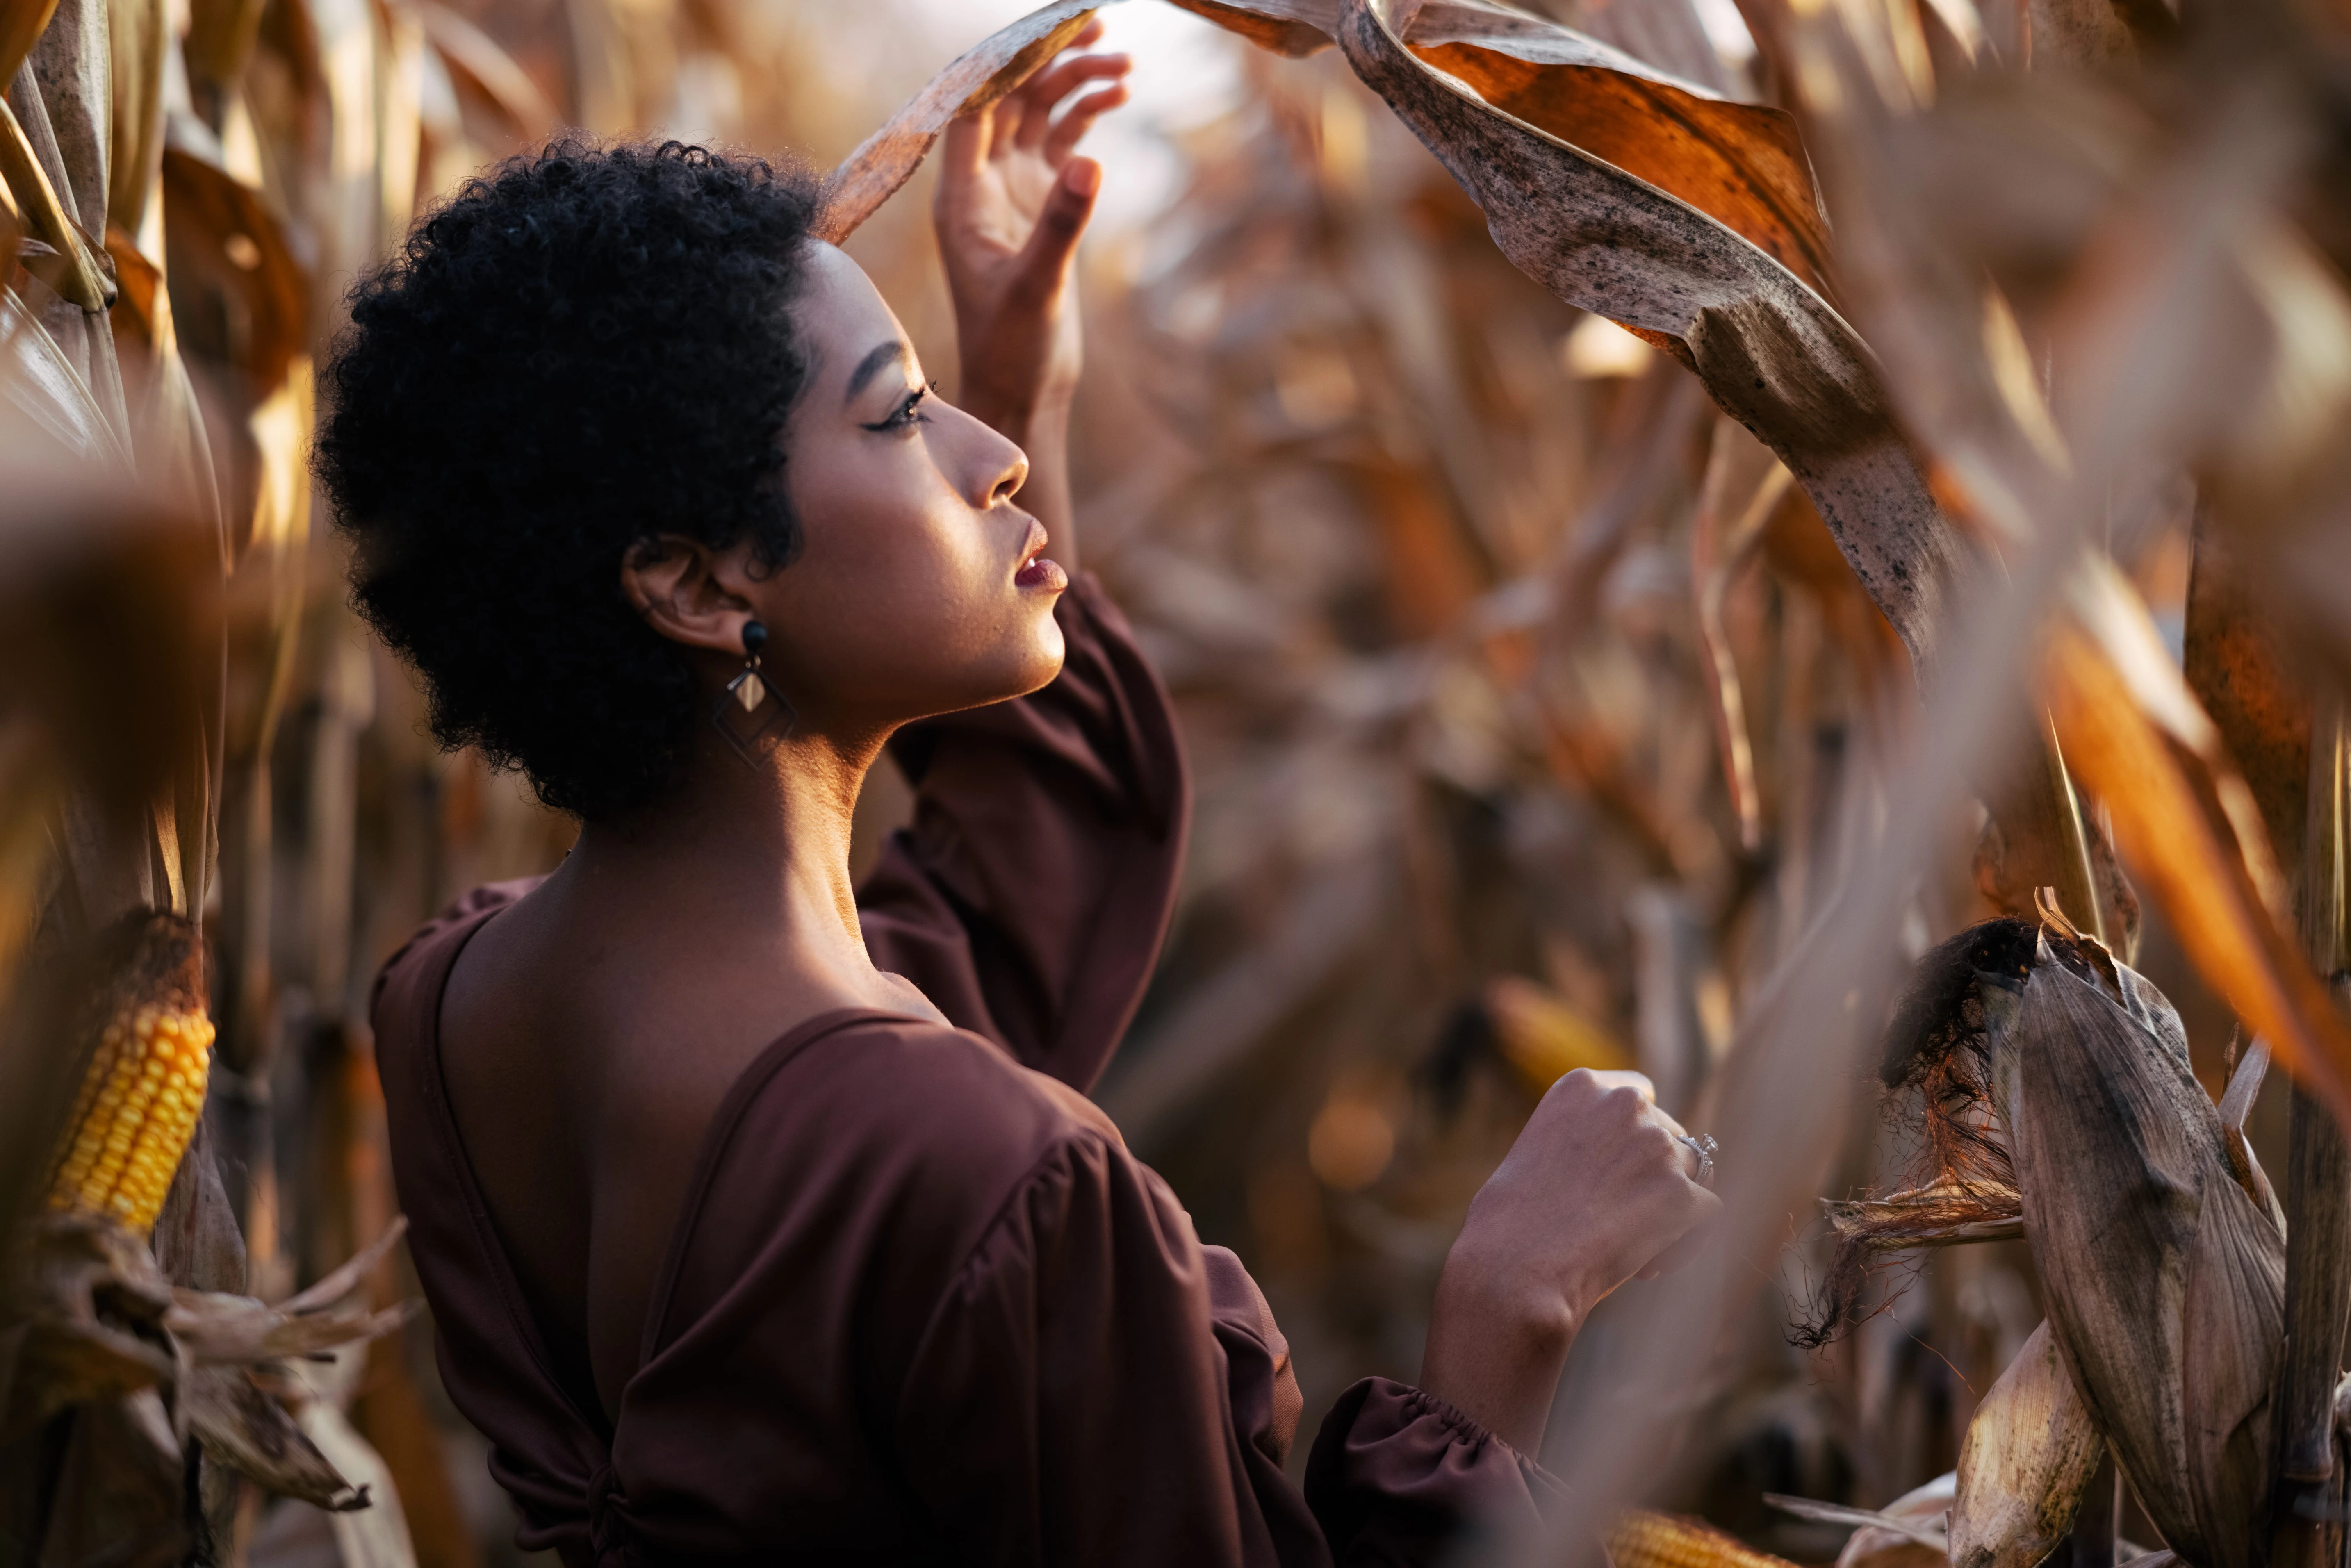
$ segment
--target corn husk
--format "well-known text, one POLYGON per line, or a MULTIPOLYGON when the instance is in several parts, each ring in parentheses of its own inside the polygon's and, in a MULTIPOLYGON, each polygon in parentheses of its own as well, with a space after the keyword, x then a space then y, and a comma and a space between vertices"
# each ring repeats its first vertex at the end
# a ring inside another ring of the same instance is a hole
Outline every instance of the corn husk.
POLYGON ((1949 1531, 1951 1568, 2033 1568, 2065 1541, 2106 1447, 2095 1421, 2075 1388, 2047 1322, 2035 1330, 1979 1406, 1962 1444, 1949 1531))
POLYGON ((2045 928, 1996 1049, 1995 1096, 2007 1129, 2051 1329, 2085 1403, 2158 1528, 2183 1561, 2212 1568, 2249 1568, 2256 1560, 2267 1496, 2271 1387, 2283 1335, 2283 1244, 2278 1229, 2234 1177, 2221 1121, 2172 1044, 2179 1026, 2160 994, 2095 946, 2045 928))

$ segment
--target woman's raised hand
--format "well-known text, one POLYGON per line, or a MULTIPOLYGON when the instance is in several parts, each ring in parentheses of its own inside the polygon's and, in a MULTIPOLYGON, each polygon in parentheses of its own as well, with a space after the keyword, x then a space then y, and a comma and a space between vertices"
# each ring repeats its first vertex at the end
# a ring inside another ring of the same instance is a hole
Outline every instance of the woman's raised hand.
POLYGON ((1536 1452, 1568 1345, 1594 1304, 1628 1280, 1665 1272, 1680 1261, 1677 1244, 1720 1208, 1718 1198, 1690 1179, 1694 1158, 1678 1124, 1657 1108, 1648 1081, 1639 1073, 1578 1071, 1553 1083, 1505 1158, 1475 1199, 1440 1278, 1424 1364, 1423 1386, 1485 1424, 1526 1453, 1536 1452))
POLYGON ((1033 75, 1024 86, 991 107, 955 120, 946 132, 934 216, 957 322, 961 374, 956 400, 962 407, 1025 445, 1035 440, 1038 415, 1064 413, 1081 365, 1081 340, 1071 272, 1077 244, 1092 209, 1102 174, 1098 162, 1074 154, 1078 143, 1099 116, 1126 100, 1127 56, 1076 53, 1101 37, 1102 23, 1096 19, 1074 38, 1070 51, 1033 75))

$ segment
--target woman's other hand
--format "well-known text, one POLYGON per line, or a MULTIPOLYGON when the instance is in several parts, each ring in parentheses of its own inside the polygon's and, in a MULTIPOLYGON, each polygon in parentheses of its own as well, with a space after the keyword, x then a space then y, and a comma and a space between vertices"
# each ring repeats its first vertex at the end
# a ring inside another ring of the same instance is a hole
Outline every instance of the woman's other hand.
POLYGON ((1081 367, 1081 340, 1071 265, 1101 183, 1102 166, 1074 151, 1097 117, 1126 100, 1127 56, 1077 54, 1102 35, 1098 19, 1075 37, 1071 48, 998 103, 952 122, 946 132, 934 216, 957 323, 960 371, 957 403, 1014 440, 1029 444, 1041 418, 1064 417, 1081 367))
POLYGON ((1510 1150, 1474 1201, 1439 1280, 1421 1384, 1529 1454, 1537 1452, 1568 1346, 1594 1305, 1628 1280, 1665 1272, 1682 1260, 1677 1243, 1720 1209, 1718 1198, 1690 1179, 1694 1158, 1679 1124, 1656 1107, 1649 1082, 1639 1073, 1578 1071, 1553 1083, 1510 1150))

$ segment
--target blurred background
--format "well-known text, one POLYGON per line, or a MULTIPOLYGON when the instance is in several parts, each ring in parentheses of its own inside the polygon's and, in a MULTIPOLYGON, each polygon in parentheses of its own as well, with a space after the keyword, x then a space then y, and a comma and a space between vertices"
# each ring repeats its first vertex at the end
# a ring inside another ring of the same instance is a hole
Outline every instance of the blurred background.
MULTIPOLYGON (((1234 1247, 1262 1283, 1292 1344, 1311 1423, 1358 1376, 1415 1376, 1432 1284, 1468 1201, 1552 1078, 1575 1066, 1638 1066, 1684 1122, 1711 1125, 1716 1072, 1764 986, 1865 854, 1918 709, 1907 657, 1806 498, 1675 360, 1531 282, 1498 252, 1475 205, 1334 52, 1284 60, 1155 0, 1109 9, 1106 47, 1135 52, 1134 102, 1096 133, 1107 190, 1081 262, 1088 350, 1073 462, 1086 551, 1176 694, 1199 788, 1190 858, 1167 954, 1101 1101, 1188 1206, 1203 1239, 1234 1247)), ((204 915, 220 1040, 204 1135, 245 1239, 251 1293, 274 1300, 318 1278, 381 1232, 393 1211, 366 1019, 371 977, 413 927, 476 883, 549 870, 572 832, 516 779, 433 747, 414 685, 346 608, 341 545, 315 507, 306 465, 313 373, 353 277, 472 172, 566 125, 837 162, 949 58, 1027 7, 995 0, 113 0, 113 166, 102 238, 120 283, 109 345, 53 324, 61 352, 139 437, 141 463, 209 519, 228 569, 217 783, 179 781, 183 821, 216 813, 218 842, 157 851, 155 877, 204 915), (157 123, 125 118, 126 76, 156 83, 157 123)), ((1830 1239, 1815 1215, 1791 1211, 1782 1235, 1736 1261, 1748 1290, 1716 1341, 1686 1345, 1675 1507, 1805 1562, 1834 1558, 1847 1531, 1772 1511, 1767 1491, 1877 1508, 1951 1467, 1975 1403, 2043 1315, 2021 1242, 1937 1252, 1891 1308, 1822 1350, 1798 1348, 1830 1239)), ((243 1493, 224 1553, 260 1567, 397 1561, 393 1512, 417 1563, 460 1568, 518 1559, 480 1441, 441 1396, 424 1320, 335 1367, 321 1395, 375 1459, 375 1520, 243 1493)), ((1729 0, 1528 0, 1659 68, 1735 99, 1781 92, 1729 0)), ((955 366, 952 321, 929 228, 927 171, 851 240, 937 374, 955 366)), ((2179 658, 2185 632, 2192 505, 2175 494, 2114 537, 2115 556, 2179 658)), ((1945 823, 1948 853, 1907 897, 1898 942, 1910 956, 2000 908, 1972 865, 1982 812, 1945 823)), ((1863 1070, 1828 1079, 1844 1142, 1822 1155, 1829 1197, 1877 1184, 1903 1160, 1863 1070)), ((2148 906, 2138 963, 2181 1010, 2205 1081, 2217 1089, 2233 1025, 2148 906)), ((1670 1280, 1623 1291, 1580 1338, 1562 1399, 1602 1399, 1612 1344, 1670 1280)), ((868 860, 909 801, 886 762, 860 805, 858 853, 868 860)), ((2283 1169, 2283 1073, 2253 1116, 2255 1149, 2283 1169)), ((399 1256, 371 1286, 381 1303, 417 1293, 399 1256)), ((74 99, 43 67, 52 120, 69 129, 74 99)))

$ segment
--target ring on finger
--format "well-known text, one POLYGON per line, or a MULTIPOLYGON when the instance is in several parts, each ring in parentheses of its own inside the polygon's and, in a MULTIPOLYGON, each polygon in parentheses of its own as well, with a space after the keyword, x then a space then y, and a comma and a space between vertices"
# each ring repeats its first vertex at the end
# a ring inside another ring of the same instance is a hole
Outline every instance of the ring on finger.
POLYGON ((1709 1190, 1713 1187, 1716 1159, 1719 1145, 1713 1137, 1703 1134, 1693 1135, 1685 1134, 1678 1136, 1677 1141, 1688 1147, 1694 1156, 1694 1165, 1688 1178, 1696 1184, 1709 1190))

